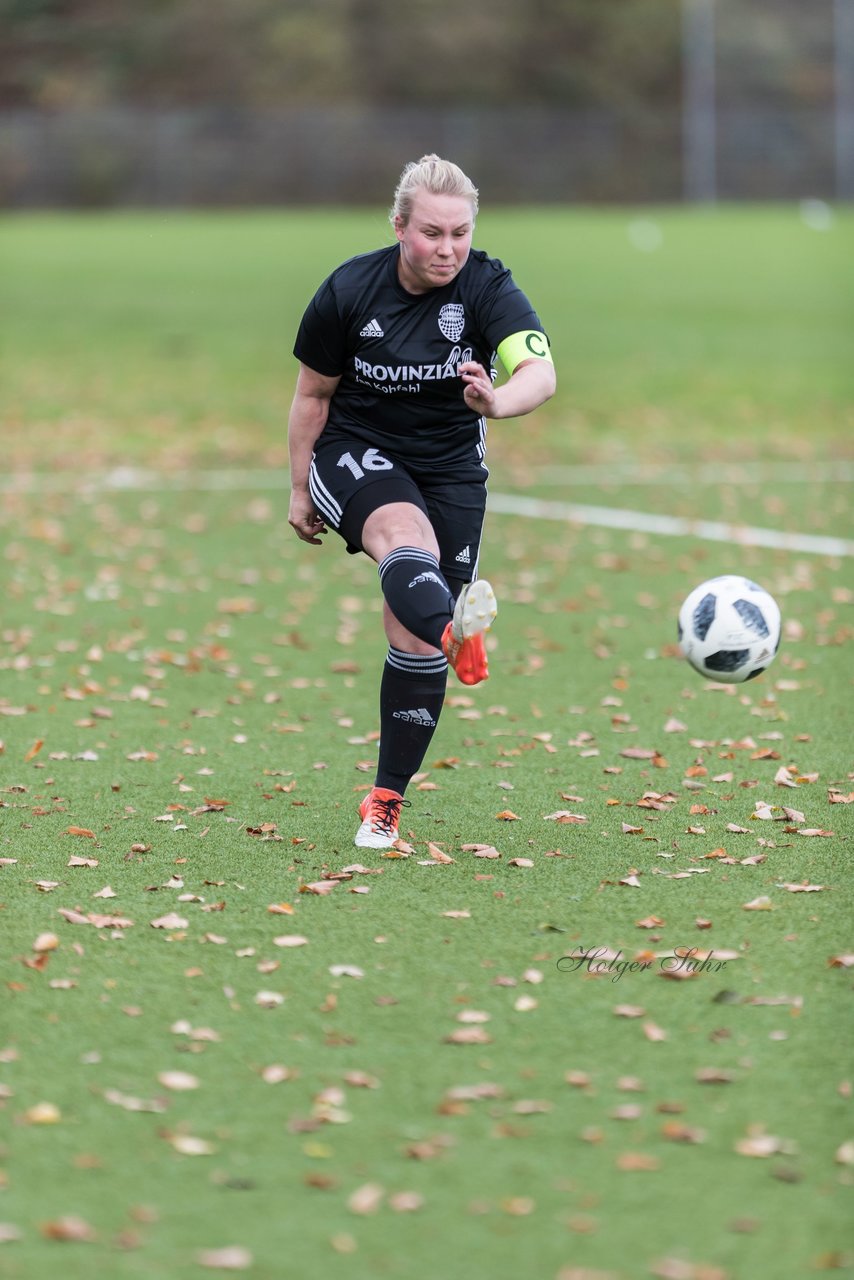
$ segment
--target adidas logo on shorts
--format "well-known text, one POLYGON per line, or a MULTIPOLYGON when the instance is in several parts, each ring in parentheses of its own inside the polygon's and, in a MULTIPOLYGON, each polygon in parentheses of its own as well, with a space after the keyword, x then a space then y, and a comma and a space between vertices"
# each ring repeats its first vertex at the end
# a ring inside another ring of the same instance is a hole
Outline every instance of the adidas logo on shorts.
POLYGON ((370 338, 379 338, 384 337, 384 332, 376 319, 372 318, 360 331, 360 336, 370 338))
POLYGON ((455 558, 456 562, 469 565, 471 561, 470 546, 466 545, 462 550, 455 558))
POLYGON ((423 707, 419 709, 402 710, 393 712, 393 717, 407 722, 419 724, 425 727, 435 728, 436 722, 427 710, 423 707))

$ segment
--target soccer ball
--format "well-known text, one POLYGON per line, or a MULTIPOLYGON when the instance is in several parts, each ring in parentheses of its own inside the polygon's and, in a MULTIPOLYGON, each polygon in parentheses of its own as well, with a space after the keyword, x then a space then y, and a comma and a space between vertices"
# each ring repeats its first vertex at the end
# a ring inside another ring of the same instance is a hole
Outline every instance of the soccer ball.
POLYGON ((771 595, 759 585, 739 575, 724 575, 704 582, 695 588, 683 602, 678 614, 678 637, 680 647, 691 666, 703 676, 725 683, 740 683, 758 676, 774 658, 780 642, 781 618, 779 607, 771 595))

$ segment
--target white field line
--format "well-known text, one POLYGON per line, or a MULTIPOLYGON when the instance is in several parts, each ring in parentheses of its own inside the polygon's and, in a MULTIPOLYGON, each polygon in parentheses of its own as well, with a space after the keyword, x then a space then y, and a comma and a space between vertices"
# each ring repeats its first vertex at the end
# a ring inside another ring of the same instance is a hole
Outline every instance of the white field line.
MULTIPOLYGON (((840 460, 800 463, 772 462, 703 464, 693 467, 669 464, 627 463, 549 467, 532 470, 531 482, 538 486, 634 487, 639 486, 718 485, 725 486, 822 483, 851 483, 854 479, 854 461, 840 460)), ((72 473, 14 473, 0 476, 0 492, 40 493, 114 490, 245 491, 283 488, 287 483, 285 471, 231 469, 163 472, 128 466, 89 476, 72 473)))
POLYGON ((803 463, 790 462, 735 462, 682 466, 678 464, 626 463, 550 467, 533 471, 533 482, 539 486, 592 486, 596 487, 675 486, 728 486, 821 483, 851 483, 854 479, 854 460, 841 459, 803 463))
MULTIPOLYGON (((643 532, 667 536, 693 537, 703 540, 838 557, 854 556, 854 541, 837 537, 790 532, 704 520, 695 520, 610 507, 550 501, 509 494, 490 493, 488 504, 490 512, 572 524, 578 526, 592 525, 631 532, 643 532)), ((286 471, 210 470, 175 472, 160 472, 125 466, 100 475, 23 473, 0 476, 0 493, 42 494, 67 492, 84 494, 111 491, 184 492, 285 490, 288 484, 286 471)), ((815 471, 805 466, 790 478, 801 483, 817 478, 815 471)), ((610 468, 595 468, 599 483, 616 481, 616 472, 610 468)), ((839 464, 824 479, 844 480, 844 464, 839 464)), ((716 483, 732 483, 719 470, 716 483)), ((577 477, 585 469, 567 472, 577 477)))
POLYGON ((698 520, 583 504, 552 502, 512 495, 491 494, 487 508, 492 512, 574 524, 578 526, 593 525, 632 532, 643 532, 667 536, 694 537, 699 539, 743 546, 762 547, 801 553, 834 556, 854 556, 854 541, 835 537, 786 532, 751 526, 733 525, 714 521, 698 520))
POLYGON ((287 488, 287 472, 283 470, 264 471, 244 470, 157 471, 127 466, 102 473, 83 474, 74 472, 40 473, 14 473, 0 477, 0 492, 29 494, 70 493, 82 494, 115 491, 178 492, 280 490, 287 488))

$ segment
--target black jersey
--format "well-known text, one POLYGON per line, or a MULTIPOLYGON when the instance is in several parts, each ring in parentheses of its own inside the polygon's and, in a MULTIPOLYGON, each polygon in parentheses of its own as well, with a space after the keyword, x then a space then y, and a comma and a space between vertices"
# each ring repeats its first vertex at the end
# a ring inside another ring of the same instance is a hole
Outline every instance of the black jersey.
POLYGON ((341 265, 324 281, 304 314, 293 351, 298 360, 319 374, 341 379, 331 401, 322 439, 355 438, 417 465, 452 466, 456 457, 469 453, 483 436, 483 420, 465 404, 458 364, 472 359, 491 370, 501 341, 518 332, 543 329, 538 316, 504 264, 481 251, 472 250, 464 267, 449 284, 415 295, 404 289, 398 277, 399 244, 355 257, 341 265))

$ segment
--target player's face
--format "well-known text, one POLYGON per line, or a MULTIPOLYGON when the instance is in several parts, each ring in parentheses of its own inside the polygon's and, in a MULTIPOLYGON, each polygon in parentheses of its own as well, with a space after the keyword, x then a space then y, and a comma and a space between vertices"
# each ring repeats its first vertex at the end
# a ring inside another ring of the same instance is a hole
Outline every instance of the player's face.
POLYGON ((417 294, 445 285, 455 277, 466 263, 471 248, 473 228, 472 206, 468 198, 449 195, 435 195, 420 189, 415 195, 411 215, 405 224, 399 216, 395 219, 395 232, 400 243, 399 277, 406 291, 417 294))

